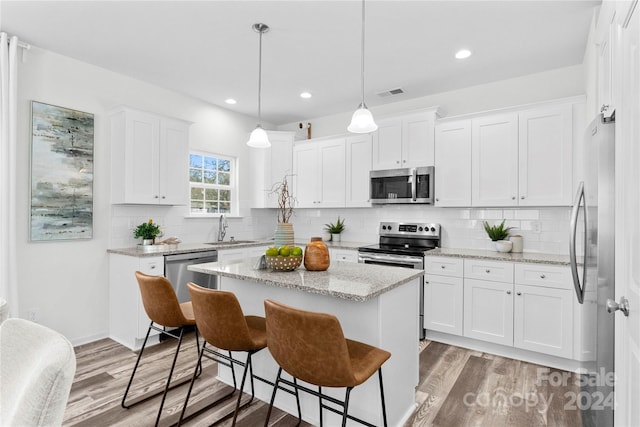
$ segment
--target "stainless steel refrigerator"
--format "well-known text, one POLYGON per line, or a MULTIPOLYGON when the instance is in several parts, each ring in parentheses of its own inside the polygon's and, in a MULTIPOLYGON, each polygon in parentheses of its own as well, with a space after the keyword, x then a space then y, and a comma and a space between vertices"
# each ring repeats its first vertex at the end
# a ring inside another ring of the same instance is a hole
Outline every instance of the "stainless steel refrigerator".
POLYGON ((586 129, 583 148, 583 165, 584 181, 580 183, 572 211, 571 222, 570 255, 573 280, 578 302, 585 305, 586 317, 583 338, 595 343, 594 359, 585 365, 587 372, 583 374, 581 381, 581 394, 584 398, 582 417, 584 426, 595 426, 602 427, 613 426, 613 385, 606 374, 614 373, 614 316, 607 311, 607 300, 614 300, 614 231, 615 225, 614 208, 615 204, 614 165, 615 117, 604 119, 600 114, 586 129))

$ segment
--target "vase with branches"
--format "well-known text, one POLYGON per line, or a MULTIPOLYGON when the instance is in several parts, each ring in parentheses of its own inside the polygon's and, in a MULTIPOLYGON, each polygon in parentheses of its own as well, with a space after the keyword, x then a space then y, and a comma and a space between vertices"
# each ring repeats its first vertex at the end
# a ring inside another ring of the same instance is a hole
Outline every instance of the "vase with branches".
POLYGON ((272 191, 277 197, 278 210, 277 219, 278 223, 276 228, 275 237, 275 245, 277 246, 294 245, 294 238, 293 225, 289 221, 293 214, 296 201, 295 197, 290 192, 287 176, 286 174, 281 181, 275 184, 272 191))

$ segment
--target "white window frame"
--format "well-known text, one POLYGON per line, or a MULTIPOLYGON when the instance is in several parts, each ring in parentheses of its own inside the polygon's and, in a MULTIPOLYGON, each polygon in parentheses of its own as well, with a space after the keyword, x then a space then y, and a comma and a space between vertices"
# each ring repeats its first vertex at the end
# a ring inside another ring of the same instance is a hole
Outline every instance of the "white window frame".
POLYGON ((204 157, 208 157, 226 160, 230 162, 230 181, 229 185, 211 184, 197 183, 191 182, 189 172, 189 195, 188 216, 197 218, 210 217, 218 217, 223 214, 229 216, 238 216, 239 209, 238 204, 238 162, 236 157, 210 152, 198 150, 190 150, 189 155, 189 161, 188 168, 191 169, 191 155, 198 155, 204 157), (209 188, 231 190, 230 199, 230 211, 222 213, 193 212, 191 205, 191 189, 195 187, 200 188, 209 188))

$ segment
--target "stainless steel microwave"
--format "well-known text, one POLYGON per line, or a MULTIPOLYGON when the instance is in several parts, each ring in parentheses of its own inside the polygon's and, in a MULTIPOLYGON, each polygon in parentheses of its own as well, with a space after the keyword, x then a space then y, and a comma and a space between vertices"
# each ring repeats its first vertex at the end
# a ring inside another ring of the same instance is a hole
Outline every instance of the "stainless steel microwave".
POLYGON ((434 200, 434 166, 409 168, 385 170, 376 170, 370 172, 370 199, 373 204, 401 204, 412 203, 433 204, 434 200))

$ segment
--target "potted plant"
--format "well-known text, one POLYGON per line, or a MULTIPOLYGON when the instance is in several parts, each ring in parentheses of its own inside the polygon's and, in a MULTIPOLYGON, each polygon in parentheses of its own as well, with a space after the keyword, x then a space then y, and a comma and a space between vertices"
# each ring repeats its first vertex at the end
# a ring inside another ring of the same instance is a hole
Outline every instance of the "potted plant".
MULTIPOLYGON (((493 242, 497 242, 502 241, 507 239, 509 235, 509 231, 514 227, 505 227, 505 219, 498 225, 489 225, 489 223, 485 221, 483 222, 484 228, 486 232, 489 237, 493 242)), ((496 243, 494 243, 494 246, 498 247, 496 243)))
POLYGON ((134 231, 134 238, 143 238, 143 245, 153 245, 155 238, 161 235, 162 233, 159 225, 155 224, 151 218, 149 221, 138 225, 134 231))
POLYGON ((340 235, 345 228, 344 224, 344 220, 341 220, 339 216, 335 224, 331 223, 325 224, 325 228, 331 235, 331 240, 336 242, 340 242, 341 241, 341 237, 340 235))
POLYGON ((294 245, 294 238, 293 225, 289 221, 293 213, 296 200, 294 196, 290 192, 286 174, 280 182, 275 184, 272 190, 272 192, 276 194, 278 207, 278 222, 275 234, 275 246, 294 245))

